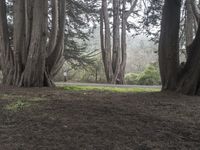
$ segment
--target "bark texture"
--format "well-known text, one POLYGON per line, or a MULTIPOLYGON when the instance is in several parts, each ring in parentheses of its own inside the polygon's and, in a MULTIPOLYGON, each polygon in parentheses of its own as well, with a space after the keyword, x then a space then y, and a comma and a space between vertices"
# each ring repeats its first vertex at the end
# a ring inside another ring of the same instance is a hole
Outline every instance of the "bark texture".
POLYGON ((13 46, 9 40, 7 20, 6 17, 6 7, 5 0, 0 0, 0 42, 1 64, 3 72, 3 83, 10 85, 30 87, 53 86, 52 78, 59 70, 62 66, 64 60, 62 56, 64 47, 64 40, 65 18, 65 0, 51 0, 52 14, 52 18, 50 34, 48 38, 48 0, 26 0, 14 1, 14 19, 13 46))
POLYGON ((162 90, 172 90, 172 91, 176 89, 176 84, 178 75, 179 63, 179 32, 180 18, 180 14, 181 0, 165 0, 165 3, 163 9, 163 13, 161 27, 161 32, 159 46, 159 62, 160 70, 162 85, 162 90))
MULTIPOLYGON (((163 10, 163 14, 161 34, 160 40, 159 51, 159 59, 161 74, 163 90, 168 90, 180 92, 180 93, 190 95, 200 95, 200 24, 198 24, 198 28, 195 39, 192 41, 192 35, 188 36, 188 42, 188 55, 187 60, 185 65, 179 68, 178 65, 178 58, 177 58, 179 50, 177 44, 179 43, 178 38, 179 25, 180 15, 180 1, 165 0, 165 5, 163 10)), ((187 13, 191 13, 191 7, 187 5, 187 13)), ((187 14, 187 21, 191 19, 192 15, 191 14, 187 14)), ((188 26, 188 34, 193 31, 188 26)), ((190 4, 192 3, 188 3, 188 5, 190 4)))
POLYGON ((188 56, 188 58, 185 66, 181 72, 181 73, 178 84, 177 89, 177 91, 183 93, 183 94, 192 95, 200 95, 200 29, 199 27, 196 36, 196 37, 193 42, 188 48, 190 52, 188 56))

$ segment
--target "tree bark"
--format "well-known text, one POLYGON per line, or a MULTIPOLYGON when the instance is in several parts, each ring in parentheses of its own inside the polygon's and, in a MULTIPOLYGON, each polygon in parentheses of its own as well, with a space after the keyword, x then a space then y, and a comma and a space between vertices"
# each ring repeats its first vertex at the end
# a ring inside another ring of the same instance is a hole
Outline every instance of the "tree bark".
POLYGON ((52 23, 49 40, 49 44, 47 41, 48 17, 48 0, 22 0, 14 2, 14 21, 13 46, 9 40, 13 37, 9 37, 8 33, 8 29, 6 11, 6 5, 5 0, 0 0, 0 45, 1 63, 3 74, 3 83, 10 85, 30 87, 53 86, 52 78, 59 70, 61 68, 64 61, 63 55, 64 45, 65 19, 65 0, 59 0, 52 1, 52 23))
POLYGON ((189 95, 200 95, 200 29, 199 27, 195 38, 192 44, 188 48, 190 52, 188 56, 188 58, 185 66, 181 72, 180 79, 179 79, 177 91, 184 94, 189 95))
POLYGON ((173 91, 176 89, 179 66, 179 32, 180 18, 180 14, 181 0, 165 0, 165 3, 163 8, 163 12, 161 26, 161 32, 159 44, 159 62, 160 70, 162 85, 162 90, 169 90, 173 91))
POLYGON ((9 41, 8 28, 6 12, 6 4, 5 0, 1 0, 0 3, 0 48, 1 64, 3 76, 3 83, 6 84, 12 84, 12 80, 14 72, 13 68, 14 64, 13 57, 13 53, 9 44, 10 44, 9 41))
POLYGON ((122 3, 122 16, 121 27, 122 25, 121 30, 121 60, 120 69, 118 77, 118 83, 120 84, 124 84, 125 82, 124 80, 125 76, 125 72, 127 57, 127 43, 126 39, 127 33, 126 35, 127 25, 127 21, 129 17, 134 10, 138 2, 138 0, 133 0, 130 8, 127 12, 126 8, 126 4, 127 0, 123 0, 122 3))
POLYGON ((39 0, 35 0, 34 2, 33 13, 32 31, 30 45, 27 62, 24 70, 22 82, 22 85, 28 87, 32 86, 36 86, 39 87, 44 86, 44 82, 45 66, 46 51, 47 31, 47 25, 48 19, 47 21, 48 5, 48 1, 44 0, 43 1, 39 0))
POLYGON ((120 49, 121 51, 120 46, 120 1, 118 0, 114 0, 113 3, 113 56, 112 61, 113 75, 112 82, 113 84, 117 83, 117 78, 119 74, 120 70, 120 60, 121 62, 120 55, 121 57, 120 49))
MULTIPOLYGON (((64 48, 64 41, 65 23, 65 17, 66 5, 66 1, 64 0, 59 0, 58 3, 59 10, 58 23, 58 32, 57 41, 54 49, 52 53, 47 57, 46 61, 47 73, 50 74, 50 78, 54 77, 59 71, 62 67, 65 61, 63 56, 64 48)), ((56 36, 56 34, 51 35, 54 36, 56 36)))
POLYGON ((194 25, 193 27, 194 20, 193 13, 192 9, 191 0, 186 0, 186 15, 185 28, 186 44, 187 48, 193 41, 193 29, 194 25))
POLYGON ((102 0, 101 18, 100 23, 100 29, 101 43, 102 57, 104 65, 105 72, 108 84, 109 83, 111 83, 113 75, 112 60, 111 42, 111 34, 109 21, 109 17, 107 5, 107 0, 102 0))

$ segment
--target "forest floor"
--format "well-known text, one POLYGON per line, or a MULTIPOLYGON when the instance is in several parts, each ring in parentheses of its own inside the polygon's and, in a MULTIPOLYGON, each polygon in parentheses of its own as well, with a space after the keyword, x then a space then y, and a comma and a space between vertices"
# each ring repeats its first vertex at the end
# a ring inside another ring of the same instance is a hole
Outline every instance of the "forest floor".
POLYGON ((200 150, 200 97, 192 97, 169 93, 152 92, 122 93, 106 91, 77 91, 52 88, 20 88, 4 87, 0 85, 0 150, 161 150, 200 150))

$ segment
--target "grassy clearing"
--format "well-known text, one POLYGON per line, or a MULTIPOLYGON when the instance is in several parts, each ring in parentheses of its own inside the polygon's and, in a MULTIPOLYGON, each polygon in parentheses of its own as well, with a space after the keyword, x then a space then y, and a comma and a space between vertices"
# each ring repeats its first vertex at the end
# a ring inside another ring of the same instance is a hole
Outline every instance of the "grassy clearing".
POLYGON ((135 93, 150 92, 158 92, 161 90, 158 88, 127 88, 113 87, 109 87, 93 86, 65 86, 64 89, 70 91, 103 91, 107 92, 122 93, 135 93))

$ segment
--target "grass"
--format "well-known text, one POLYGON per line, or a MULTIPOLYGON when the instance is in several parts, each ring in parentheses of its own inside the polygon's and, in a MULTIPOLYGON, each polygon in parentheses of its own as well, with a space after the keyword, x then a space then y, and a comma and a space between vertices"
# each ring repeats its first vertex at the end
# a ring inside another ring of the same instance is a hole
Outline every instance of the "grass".
POLYGON ((20 100, 17 100, 6 105, 5 108, 7 110, 16 112, 18 111, 25 110, 23 109, 27 108, 31 106, 31 103, 30 102, 19 99, 20 100))
POLYGON ((65 86, 64 89, 70 91, 103 91, 107 92, 122 93, 135 93, 150 92, 158 92, 161 90, 158 88, 136 88, 138 87, 132 88, 127 88, 113 87, 109 87, 93 86, 65 86))

